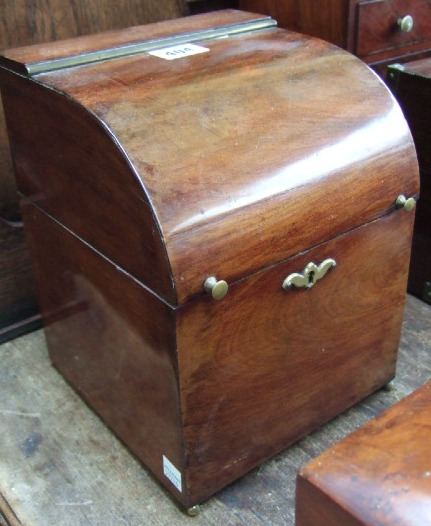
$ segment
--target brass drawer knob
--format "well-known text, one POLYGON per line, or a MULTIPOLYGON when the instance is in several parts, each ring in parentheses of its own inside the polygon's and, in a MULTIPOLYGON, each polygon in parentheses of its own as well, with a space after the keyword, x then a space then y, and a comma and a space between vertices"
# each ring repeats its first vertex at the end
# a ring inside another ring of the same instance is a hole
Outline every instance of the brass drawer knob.
POLYGON ((402 32, 409 32, 413 29, 414 23, 413 17, 411 15, 407 15, 403 17, 400 17, 397 21, 397 23, 399 27, 402 32))
POLYGON ((217 280, 217 278, 213 276, 207 278, 204 284, 204 290, 212 295, 213 299, 220 300, 225 297, 228 291, 228 285, 226 281, 222 280, 217 280))
POLYGON ((414 198, 413 197, 407 198, 403 195, 402 194, 397 197, 395 204, 397 208, 404 208, 405 211, 408 212, 412 211, 415 207, 416 206, 416 202, 414 198))
POLYGON ((325 276, 329 269, 336 266, 336 261, 331 258, 326 259, 318 266, 313 262, 308 263, 302 273, 293 273, 286 277, 282 284, 282 288, 286 290, 293 286, 300 287, 311 288, 317 281, 325 276))

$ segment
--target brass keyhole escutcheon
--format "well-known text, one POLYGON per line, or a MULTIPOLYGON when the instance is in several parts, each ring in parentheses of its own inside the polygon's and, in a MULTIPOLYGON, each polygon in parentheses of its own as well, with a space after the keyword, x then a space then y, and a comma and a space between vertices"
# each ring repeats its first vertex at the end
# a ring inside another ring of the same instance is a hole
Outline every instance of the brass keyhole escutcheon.
POLYGON ((307 264, 302 273, 293 273, 286 277, 282 284, 282 288, 286 290, 290 289, 292 286, 299 287, 309 288, 313 287, 316 282, 325 276, 329 269, 336 266, 336 260, 329 258, 324 260, 318 267, 315 263, 311 262, 307 264))

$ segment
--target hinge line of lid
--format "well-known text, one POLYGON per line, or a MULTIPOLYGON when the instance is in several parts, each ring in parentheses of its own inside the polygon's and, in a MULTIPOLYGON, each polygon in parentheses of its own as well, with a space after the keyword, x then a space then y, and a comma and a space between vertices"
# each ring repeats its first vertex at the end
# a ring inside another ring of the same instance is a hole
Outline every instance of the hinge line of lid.
POLYGON ((183 44, 229 37, 240 34, 276 27, 277 23, 273 18, 265 17, 250 21, 239 23, 231 24, 200 30, 172 35, 168 36, 115 47, 102 49, 48 60, 29 63, 25 65, 27 71, 30 76, 62 69, 95 63, 102 61, 125 57, 183 44))

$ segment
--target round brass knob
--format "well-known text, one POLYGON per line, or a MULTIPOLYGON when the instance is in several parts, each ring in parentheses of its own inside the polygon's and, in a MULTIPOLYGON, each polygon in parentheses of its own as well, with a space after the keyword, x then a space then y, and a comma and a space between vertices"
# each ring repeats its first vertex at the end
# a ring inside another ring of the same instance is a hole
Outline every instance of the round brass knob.
POLYGON ((402 32, 409 32, 413 29, 414 23, 413 17, 411 15, 407 15, 403 17, 400 17, 397 21, 397 23, 399 27, 402 32))
POLYGON ((399 195, 396 200, 396 203, 395 203, 398 208, 404 208, 405 211, 408 212, 412 211, 415 207, 416 206, 416 202, 414 198, 413 197, 407 198, 403 195, 399 195))
POLYGON ((225 297, 228 291, 228 285, 226 281, 222 280, 217 280, 217 278, 213 276, 207 278, 204 284, 204 290, 209 293, 211 293, 212 297, 216 300, 220 300, 225 297))

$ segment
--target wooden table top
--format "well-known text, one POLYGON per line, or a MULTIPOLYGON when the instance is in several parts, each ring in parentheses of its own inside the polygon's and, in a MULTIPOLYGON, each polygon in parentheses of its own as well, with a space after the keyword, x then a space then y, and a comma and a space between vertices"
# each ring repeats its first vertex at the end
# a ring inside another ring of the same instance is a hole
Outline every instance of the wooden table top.
POLYGON ((182 512, 144 467, 140 465, 49 364, 43 333, 38 331, 0 346, 0 525, 23 526, 142 526, 146 525, 241 526, 291 526, 294 522, 295 473, 306 463, 363 423, 401 399, 431 378, 431 306, 408 295, 404 320, 397 377, 392 392, 379 391, 320 429, 223 490, 203 505, 199 516, 191 519, 182 512))

